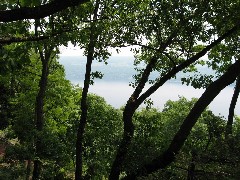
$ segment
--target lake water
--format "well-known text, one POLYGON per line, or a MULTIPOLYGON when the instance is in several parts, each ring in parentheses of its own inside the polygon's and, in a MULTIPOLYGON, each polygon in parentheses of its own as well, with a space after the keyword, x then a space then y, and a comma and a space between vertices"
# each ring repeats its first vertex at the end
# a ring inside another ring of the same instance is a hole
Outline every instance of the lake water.
MULTIPOLYGON (((96 79, 96 80, 93 86, 90 86, 90 92, 94 93, 101 96, 105 98, 108 103, 117 108, 123 106, 127 101, 134 89, 129 86, 129 82, 133 81, 133 76, 136 72, 133 65, 133 57, 119 56, 111 57, 108 61, 108 65, 106 65, 102 62, 98 62, 94 61, 92 67, 92 71, 98 71, 103 72, 104 76, 102 80, 96 79)), ((186 74, 180 73, 176 79, 171 80, 167 83, 161 87, 150 97, 153 101, 156 108, 162 109, 166 101, 170 99, 173 100, 178 100, 180 95, 190 99, 193 97, 199 98, 204 91, 204 89, 195 89, 189 86, 182 85, 179 79, 186 74)), ((66 74, 66 78, 70 80, 74 84, 78 84, 83 87, 83 83, 85 71, 86 58, 79 56, 60 56, 59 62, 64 65, 66 74)), ((234 89, 234 85, 232 85, 225 88, 214 100, 208 107, 217 115, 221 114, 227 118, 229 106, 234 89)), ((235 110, 237 115, 240 115, 240 103, 238 102, 235 110)), ((158 76, 156 71, 151 77, 151 80, 158 76)), ((202 69, 202 71, 210 71, 207 69, 202 69)), ((151 85, 147 85, 146 88, 150 86, 151 85)))

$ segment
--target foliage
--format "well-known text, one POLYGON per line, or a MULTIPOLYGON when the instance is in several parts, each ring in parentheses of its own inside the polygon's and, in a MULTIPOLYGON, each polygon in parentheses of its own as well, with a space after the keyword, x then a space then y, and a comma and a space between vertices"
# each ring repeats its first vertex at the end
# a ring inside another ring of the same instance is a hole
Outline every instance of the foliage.
POLYGON ((122 132, 121 111, 115 109, 106 103, 104 99, 95 95, 90 94, 88 98, 88 104, 89 108, 88 117, 88 122, 86 126, 86 130, 84 144, 84 155, 86 171, 85 170, 86 175, 95 178, 100 179, 104 176, 107 177, 115 154, 116 148, 120 140, 122 132))
MULTIPOLYGON (((29 55, 29 64, 25 62, 24 66, 19 67, 19 71, 14 71, 15 78, 13 79, 18 83, 14 83, 12 87, 18 86, 17 91, 8 99, 11 106, 10 112, 13 116, 8 127, 5 131, 8 139, 16 138, 18 143, 7 148, 4 162, 18 161, 19 167, 16 167, 20 172, 14 170, 16 177, 21 177, 25 175, 25 167, 24 162, 29 159, 32 160, 39 157, 34 157, 33 138, 37 132, 39 135, 43 140, 43 145, 40 157, 43 163, 43 168, 42 177, 45 178, 55 177, 60 173, 64 175, 71 175, 74 169, 75 141, 77 126, 77 121, 79 114, 79 106, 81 90, 77 87, 73 87, 67 79, 66 81, 63 67, 54 59, 50 65, 49 81, 45 99, 45 125, 42 132, 35 131, 34 116, 34 108, 35 98, 38 88, 40 62, 38 56, 32 52, 29 55)), ((89 113, 89 122, 87 126, 84 155, 86 160, 84 165, 86 176, 107 176, 121 133, 121 111, 117 110, 106 104, 103 98, 91 94, 88 99, 89 113), (95 172, 90 172, 93 167, 95 172)), ((7 177, 14 169, 6 169, 4 177, 7 177)), ((6 74, 4 78, 8 81, 6 74)))
MULTIPOLYGON (((211 111, 206 109, 192 130, 191 133, 177 157, 175 162, 167 168, 159 171, 150 175, 146 178, 139 178, 142 179, 186 179, 190 171, 190 167, 193 163, 195 167, 194 170, 194 178, 199 179, 203 179, 207 178, 212 179, 224 178, 231 179, 237 178, 239 171, 237 168, 239 167, 239 159, 237 155, 239 152, 238 131, 234 131, 234 138, 233 136, 234 146, 229 146, 229 142, 224 135, 224 129, 226 125, 226 121, 223 117, 215 116, 211 111)), ((137 169, 137 167, 147 163, 157 155, 164 151, 168 146, 173 136, 192 107, 197 99, 188 100, 181 96, 178 101, 168 101, 165 105, 164 109, 161 112, 155 109, 143 109, 135 114, 134 119, 136 126, 136 133, 129 152, 129 155, 126 160, 123 171, 128 173, 137 169)), ((234 125, 235 129, 238 125, 238 119, 234 125)))
MULTIPOLYGON (((31 160, 35 159, 33 144, 33 139, 37 132, 35 128, 34 115, 34 107, 36 95, 38 88, 40 64, 39 58, 33 51, 29 50, 27 54, 25 50, 24 55, 30 60, 24 62, 21 66, 12 70, 13 73, 3 76, 6 81, 11 83, 10 90, 13 92, 8 99, 11 109, 10 109, 12 117, 7 128, 7 135, 9 139, 17 138, 20 144, 10 148, 7 152, 6 158, 12 160, 19 160, 21 161, 30 159, 31 160), (10 76, 14 76, 14 78, 10 76), (14 81, 10 80, 14 79, 14 81)), ((64 79, 64 71, 61 65, 60 66, 56 60, 51 61, 51 74, 49 79, 50 85, 48 89, 46 97, 47 105, 45 106, 46 110, 45 116, 46 118, 46 125, 43 132, 41 132, 41 136, 43 136, 44 144, 53 145, 44 147, 42 154, 43 157, 53 161, 52 164, 56 164, 56 160, 60 164, 69 161, 70 157, 68 156, 66 145, 61 139, 61 136, 65 136, 68 127, 66 121, 72 112, 71 109, 75 109, 77 105, 75 104, 74 99, 75 98, 72 94, 72 88, 69 81, 64 79), (63 121, 66 124, 62 124, 63 121)), ((21 45, 15 47, 22 49, 21 45)), ((9 55, 8 58, 15 58, 9 55)), ((21 60, 25 58, 24 57, 19 59, 21 60)))
MULTIPOLYGON (((73 176, 76 139, 79 114, 86 114, 83 110, 88 110, 87 122, 83 137, 83 168, 85 178, 96 179, 106 178, 111 172, 117 180, 120 173, 129 175, 144 166, 160 155, 171 145, 173 137, 181 128, 197 100, 189 101, 182 97, 176 102, 168 101, 162 111, 151 108, 152 103, 149 96, 170 79, 176 77, 177 73, 184 72, 182 82, 197 88, 208 88, 215 80, 225 73, 234 62, 239 60, 239 15, 238 10, 240 6, 239 1, 207 1, 203 0, 191 1, 185 0, 181 1, 133 0, 114 1, 92 0, 87 2, 83 1, 76 7, 77 1, 64 1, 67 6, 62 10, 43 18, 32 20, 23 20, 4 23, 0 22, 0 109, 1 127, 9 140, 14 140, 15 144, 9 146, 2 161, 11 167, 5 168, 1 175, 7 178, 21 178, 25 175, 30 177, 27 169, 24 173, 25 160, 40 160, 43 165, 42 179, 52 178, 61 179, 73 176), (120 48, 126 46, 131 46, 136 58, 134 63, 137 71, 134 82, 130 83, 135 89, 123 110, 117 110, 110 106, 101 98, 95 95, 87 96, 89 84, 93 84, 95 78, 102 78, 103 74, 97 71, 91 73, 91 64, 93 60, 106 63, 110 55, 109 48, 120 48), (41 70, 43 63, 43 54, 52 50, 54 55, 58 54, 60 45, 67 45, 69 41, 85 50, 84 55, 88 56, 86 87, 82 90, 77 87, 73 87, 65 78, 63 67, 57 61, 57 57, 53 58, 49 65, 48 83, 45 94, 43 115, 45 122, 41 131, 36 127, 35 116, 35 103, 40 88, 41 70), (36 152, 36 136, 42 140, 40 153, 36 152), (210 73, 199 73, 202 66, 209 68, 210 73), (155 79, 149 79, 150 74, 155 71, 160 75, 155 79), (135 110, 145 101, 148 109, 135 110), (146 82, 151 84, 150 89, 144 89, 146 82), (87 102, 79 108, 81 100, 87 102), (208 55, 208 60, 203 59, 204 55, 208 55)), ((175 160, 171 165, 149 176, 149 179, 164 178, 169 179, 218 178, 237 178, 239 174, 239 118, 233 123, 233 132, 227 140, 224 135, 226 123, 222 117, 216 117, 207 108, 199 118, 187 139, 177 152, 175 160)), ((0 6, 1 13, 27 12, 26 10, 37 10, 39 5, 51 5, 52 0, 18 0, 4 0, 0 6)), ((63 4, 59 2, 57 6, 63 4)))

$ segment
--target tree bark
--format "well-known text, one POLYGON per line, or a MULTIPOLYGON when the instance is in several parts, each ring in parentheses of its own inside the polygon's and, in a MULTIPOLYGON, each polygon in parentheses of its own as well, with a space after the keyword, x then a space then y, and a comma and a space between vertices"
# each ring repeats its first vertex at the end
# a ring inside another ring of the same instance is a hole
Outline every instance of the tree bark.
POLYGON ((240 90, 240 76, 238 76, 236 82, 235 88, 234 91, 230 105, 229 110, 228 119, 225 132, 225 137, 228 138, 230 134, 231 135, 232 133, 232 127, 234 116, 234 112, 235 108, 238 98, 240 90))
POLYGON ((109 180, 114 180, 119 179, 120 174, 122 165, 126 156, 128 149, 131 143, 131 140, 134 134, 134 125, 132 121, 132 117, 137 107, 136 108, 136 103, 135 103, 137 98, 142 91, 146 83, 153 68, 157 61, 157 59, 156 58, 152 58, 152 59, 144 71, 141 79, 138 85, 126 104, 123 114, 124 130, 123 137, 119 147, 114 161, 112 165, 111 171, 109 176, 109 180))
POLYGON ((31 160, 29 159, 27 160, 26 161, 26 176, 25 180, 29 180, 30 179, 31 169, 31 160))
POLYGON ((17 9, 10 10, 6 10, 0 11, 0 22, 10 22, 19 20, 30 19, 38 19, 46 17, 53 14, 61 11, 68 8, 69 7, 71 7, 79 5, 89 1, 89 0, 55 0, 46 4, 34 7, 25 7, 17 9))
POLYGON ((47 52, 47 49, 45 49, 45 55, 43 55, 43 52, 39 50, 40 57, 42 64, 42 69, 41 78, 39 82, 39 90, 36 98, 35 111, 35 118, 36 128, 37 132, 35 140, 35 151, 37 159, 34 160, 33 178, 31 179, 36 180, 37 180, 40 178, 41 168, 41 163, 40 158, 41 154, 41 150, 43 147, 43 146, 40 133, 43 129, 44 123, 44 114, 43 110, 44 104, 44 100, 47 84, 48 75, 49 71, 49 67, 48 65, 50 58, 51 51, 47 52))
POLYGON ((192 154, 192 158, 188 168, 188 171, 187 180, 194 180, 195 178, 195 167, 196 159, 197 155, 196 152, 193 151, 192 154))
MULTIPOLYGON (((91 25, 90 32, 90 41, 88 47, 88 53, 87 57, 86 70, 84 84, 81 101, 81 113, 80 122, 78 127, 76 145, 76 163, 75 176, 75 180, 82 180, 83 178, 83 172, 82 168, 83 164, 83 143, 85 128, 87 121, 87 112, 88 114, 87 100, 88 92, 90 84, 92 62, 94 58, 94 52, 97 36, 95 32, 95 23, 94 21, 91 25)), ((99 1, 97 1, 95 6, 93 19, 96 20, 97 18, 97 14, 99 6, 99 1)))
MULTIPOLYGON (((133 93, 129 99, 126 105, 123 113, 124 131, 122 140, 116 154, 116 156, 112 165, 111 170, 109 177, 109 180, 112 180, 119 179, 120 174, 123 163, 128 151, 132 138, 134 134, 134 125, 132 121, 132 117, 135 111, 138 107, 137 100, 142 91, 145 86, 145 85, 148 80, 149 76, 157 62, 158 59, 156 57, 152 57, 152 58, 146 67, 138 84, 133 93)), ((176 35, 175 31, 167 40, 165 43, 162 43, 159 49, 159 52, 163 52, 173 41, 173 40, 176 36, 176 35)))
POLYGON ((132 117, 135 111, 135 107, 133 107, 132 108, 131 103, 128 103, 125 108, 124 112, 123 112, 124 130, 124 132, 122 140, 119 147, 114 161, 112 165, 111 171, 109 176, 109 180, 115 180, 119 179, 120 174, 122 165, 126 156, 128 149, 131 143, 131 140, 134 134, 134 125, 132 121, 132 117))
POLYGON ((190 133, 193 126, 194 126, 201 114, 204 110, 220 92, 223 89, 230 84, 234 82, 237 76, 239 76, 240 72, 240 61, 237 61, 237 62, 230 66, 226 73, 224 74, 217 80, 211 84, 209 86, 202 95, 191 110, 187 117, 185 119, 177 133, 175 135, 170 145, 166 151, 161 155, 156 158, 150 163, 145 165, 134 173, 132 174, 127 175, 124 179, 130 179, 132 180, 138 178, 136 177, 147 175, 152 173, 160 169, 162 169, 166 167, 175 160, 175 156, 177 155, 184 143, 190 133))
POLYGON ((83 179, 82 174, 82 166, 83 162, 82 158, 83 150, 83 136, 85 131, 85 127, 87 122, 87 113, 88 109, 87 104, 87 96, 90 83, 91 65, 93 60, 93 56, 92 53, 90 54, 88 54, 87 58, 86 71, 85 76, 84 85, 82 93, 81 104, 81 114, 80 121, 77 134, 76 149, 76 160, 75 179, 77 180, 79 180, 83 179))

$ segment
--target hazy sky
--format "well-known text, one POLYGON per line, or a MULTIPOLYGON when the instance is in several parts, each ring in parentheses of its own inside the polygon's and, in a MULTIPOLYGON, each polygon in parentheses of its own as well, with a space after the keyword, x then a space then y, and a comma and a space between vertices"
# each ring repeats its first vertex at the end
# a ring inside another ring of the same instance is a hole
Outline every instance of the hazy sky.
MULTIPOLYGON (((83 50, 78 47, 79 46, 74 47, 70 42, 68 45, 68 47, 62 46, 60 47, 60 51, 62 56, 83 56, 83 50)), ((133 53, 129 50, 132 48, 128 47, 123 47, 125 48, 121 48, 119 53, 117 53, 115 49, 110 49, 110 51, 112 54, 112 56, 133 56, 133 53)))

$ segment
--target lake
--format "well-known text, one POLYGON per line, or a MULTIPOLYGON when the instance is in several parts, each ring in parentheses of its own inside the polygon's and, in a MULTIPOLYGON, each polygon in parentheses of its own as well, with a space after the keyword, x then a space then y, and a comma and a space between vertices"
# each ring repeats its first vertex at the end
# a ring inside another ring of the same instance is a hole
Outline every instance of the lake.
MULTIPOLYGON (((90 92, 94 93, 105 98, 108 103, 117 108, 118 108, 124 105, 133 91, 133 87, 132 89, 128 83, 133 81, 133 76, 136 72, 133 65, 134 58, 125 56, 115 56, 117 57, 112 57, 108 60, 108 64, 106 65, 102 62, 98 62, 94 61, 92 67, 92 71, 99 71, 104 74, 103 79, 96 79, 96 80, 93 86, 90 86, 90 92)), ((194 89, 193 87, 182 85, 180 81, 181 77, 185 76, 186 74, 181 73, 175 78, 177 79, 172 79, 167 83, 161 87, 150 97, 153 101, 156 108, 162 109, 164 105, 167 100, 178 100, 180 95, 190 99, 194 97, 199 98, 204 91, 204 89, 194 89)), ((85 71, 86 58, 79 56, 60 56, 59 62, 65 67, 66 78, 70 80, 74 84, 78 84, 83 87, 83 83, 85 71)), ((227 117, 228 113, 228 109, 234 89, 234 85, 230 85, 223 90, 213 101, 208 107, 217 115, 221 115, 227 117)), ((238 102, 235 110, 237 115, 240 115, 240 103, 238 102)), ((151 75, 150 79, 154 79, 158 75, 156 71, 151 75)), ((200 70, 209 73, 209 69, 203 68, 200 70)), ((150 85, 145 86, 149 87, 150 85)))

